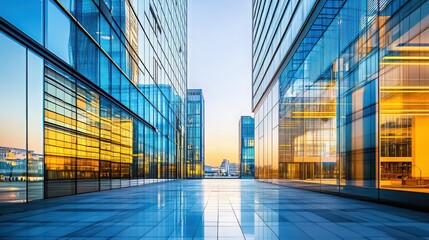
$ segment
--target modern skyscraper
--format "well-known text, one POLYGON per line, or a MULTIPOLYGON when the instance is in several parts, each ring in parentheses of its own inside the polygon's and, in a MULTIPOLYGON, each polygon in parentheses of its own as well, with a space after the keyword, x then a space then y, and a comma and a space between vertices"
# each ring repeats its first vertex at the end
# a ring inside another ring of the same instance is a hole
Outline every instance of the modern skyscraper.
POLYGON ((239 152, 240 170, 240 174, 241 178, 254 178, 254 162, 255 158, 254 151, 254 120, 251 116, 241 116, 239 123, 239 148, 240 154, 239 152))
POLYGON ((2 113, 0 121, 0 201, 17 202, 138 185, 153 182, 184 177, 184 140, 185 107, 187 83, 187 1, 130 1, 108 0, 101 1, 85 0, 68 1, 64 0, 0 1, 0 109, 2 113))
POLYGON ((320 191, 423 208, 429 199, 429 164, 426 147, 427 143, 426 136, 429 132, 429 116, 427 92, 429 85, 429 71, 427 67, 429 56, 429 1, 376 0, 270 1, 255 0, 253 4, 253 110, 255 114, 255 133, 256 177, 262 180, 320 191))
POLYGON ((186 126, 186 144, 187 148, 186 155, 186 178, 204 178, 205 154, 204 144, 205 142, 205 116, 204 99, 203 94, 201 89, 187 89, 187 108, 186 119, 187 117, 186 126))

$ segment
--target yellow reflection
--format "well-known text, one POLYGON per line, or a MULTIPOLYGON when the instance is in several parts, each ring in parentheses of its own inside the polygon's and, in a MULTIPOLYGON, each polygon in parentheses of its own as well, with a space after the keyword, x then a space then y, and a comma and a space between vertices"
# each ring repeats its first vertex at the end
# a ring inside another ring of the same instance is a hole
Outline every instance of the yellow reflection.
POLYGON ((283 105, 335 105, 338 103, 334 102, 301 102, 303 103, 299 102, 295 102, 297 103, 283 103, 283 105))
POLYGON ((395 47, 392 47, 392 50, 395 51, 413 51, 424 52, 429 51, 429 46, 399 46, 395 47))
POLYGON ((335 116, 292 116, 292 118, 335 118, 335 116))
POLYGON ((429 65, 429 62, 380 62, 381 65, 429 65))
POLYGON ((405 112, 429 112, 429 109, 389 109, 387 110, 381 110, 382 114, 384 112, 402 112, 400 113, 405 112))
POLYGON ((422 113, 381 113, 381 115, 396 115, 411 116, 429 116, 429 113, 426 114, 422 113))
POLYGON ((315 114, 334 114, 337 112, 331 112, 333 111, 327 112, 305 112, 295 111, 291 113, 294 114, 303 114, 305 115, 310 114, 308 115, 315 114))
POLYGON ((398 89, 428 89, 429 91, 429 86, 384 86, 379 88, 381 88, 381 90, 398 89))
POLYGON ((383 59, 390 60, 429 60, 429 56, 384 56, 383 59))
POLYGON ((296 112, 292 112, 292 118, 334 118, 336 117, 336 113, 335 111, 323 112, 304 112, 294 111, 296 112))

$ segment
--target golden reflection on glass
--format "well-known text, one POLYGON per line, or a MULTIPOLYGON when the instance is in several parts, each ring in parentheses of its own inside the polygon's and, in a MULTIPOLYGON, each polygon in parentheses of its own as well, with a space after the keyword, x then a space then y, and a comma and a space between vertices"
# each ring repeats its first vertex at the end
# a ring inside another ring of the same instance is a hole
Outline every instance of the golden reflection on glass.
POLYGON ((381 46, 384 50, 380 60, 380 162, 380 187, 389 189, 424 192, 429 192, 429 153, 427 149, 427 137, 429 133, 429 70, 427 66, 429 62, 429 14, 426 10, 429 6, 428 2, 407 16, 403 16, 394 26, 383 25, 380 31, 381 46))
POLYGON ((308 87, 303 91, 299 93, 291 93, 292 95, 299 94, 304 97, 299 98, 295 98, 293 102, 286 104, 286 117, 281 120, 280 128, 284 135, 284 140, 279 147, 283 150, 282 162, 286 168, 281 171, 287 173, 281 177, 291 180, 309 183, 337 184, 336 151, 336 80, 334 76, 323 76, 314 82, 312 86, 308 87))
POLYGON ((82 84, 77 84, 72 80, 46 67, 45 72, 45 143, 47 190, 46 197, 71 194, 78 192, 96 191, 100 189, 107 189, 129 185, 130 174, 132 161, 133 129, 133 121, 131 117, 123 112, 117 107, 111 104, 100 105, 100 98, 98 94, 82 84), (128 183, 115 181, 111 183, 110 179, 126 179, 128 183), (108 179, 99 183, 99 179, 108 179))

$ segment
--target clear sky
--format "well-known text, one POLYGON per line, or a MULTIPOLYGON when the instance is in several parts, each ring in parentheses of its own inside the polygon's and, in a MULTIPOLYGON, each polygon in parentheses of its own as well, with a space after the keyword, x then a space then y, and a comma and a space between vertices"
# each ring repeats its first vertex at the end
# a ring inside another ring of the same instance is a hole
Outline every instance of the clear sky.
POLYGON ((251 111, 251 9, 252 1, 248 0, 188 0, 188 88, 201 88, 205 97, 206 121, 205 154, 206 164, 215 166, 220 165, 222 159, 227 159, 233 162, 238 162, 238 133, 238 123, 241 115, 253 115, 251 111))

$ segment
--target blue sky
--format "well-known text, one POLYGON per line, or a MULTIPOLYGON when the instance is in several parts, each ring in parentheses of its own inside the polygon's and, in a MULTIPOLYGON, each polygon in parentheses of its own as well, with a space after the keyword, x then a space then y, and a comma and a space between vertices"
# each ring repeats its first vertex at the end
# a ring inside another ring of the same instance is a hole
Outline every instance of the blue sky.
POLYGON ((213 165, 219 165, 224 158, 234 162, 238 162, 238 123, 241 115, 252 115, 251 108, 251 0, 188 0, 188 88, 202 88, 206 104, 206 137, 205 148, 206 164, 213 165))

